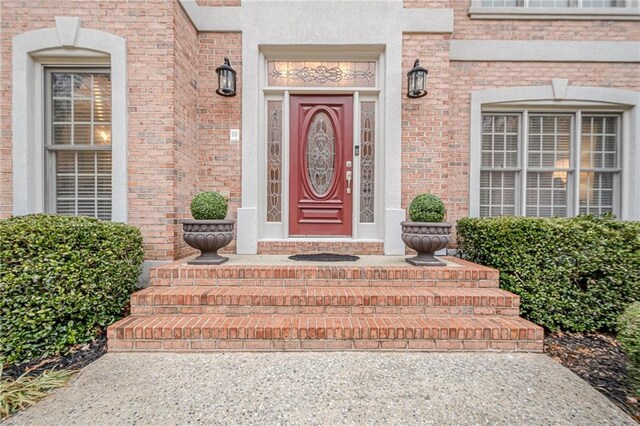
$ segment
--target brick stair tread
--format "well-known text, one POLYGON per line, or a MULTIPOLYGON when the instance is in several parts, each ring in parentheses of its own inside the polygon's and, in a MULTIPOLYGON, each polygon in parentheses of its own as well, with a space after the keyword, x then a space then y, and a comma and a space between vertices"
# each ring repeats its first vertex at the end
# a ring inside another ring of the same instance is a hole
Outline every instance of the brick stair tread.
POLYGON ((184 286, 180 287, 149 287, 132 295, 132 306, 158 306, 169 305, 198 306, 202 305, 265 306, 484 306, 519 307, 519 297, 502 289, 492 288, 466 288, 388 287, 292 287, 241 286, 225 287, 202 286, 184 286))
POLYGON ((358 315, 343 316, 323 315, 251 315, 238 316, 228 315, 171 315, 131 316, 117 322, 109 327, 108 336, 109 340, 128 339, 151 339, 155 340, 178 339, 269 339, 280 340, 303 339, 335 339, 421 339, 444 340, 504 340, 541 341, 543 337, 543 328, 519 317, 486 316, 482 317, 439 317, 427 315, 358 315))
POLYGON ((226 279, 324 279, 332 280, 341 279, 396 280, 434 280, 438 281, 459 280, 467 281, 474 280, 497 280, 499 275, 497 270, 460 259, 451 257, 444 257, 451 265, 438 268, 420 268, 405 263, 382 265, 352 264, 291 264, 237 264, 229 263, 217 266, 199 265, 187 265, 183 259, 172 264, 152 269, 151 274, 151 281, 170 279, 182 281, 189 280, 226 279))

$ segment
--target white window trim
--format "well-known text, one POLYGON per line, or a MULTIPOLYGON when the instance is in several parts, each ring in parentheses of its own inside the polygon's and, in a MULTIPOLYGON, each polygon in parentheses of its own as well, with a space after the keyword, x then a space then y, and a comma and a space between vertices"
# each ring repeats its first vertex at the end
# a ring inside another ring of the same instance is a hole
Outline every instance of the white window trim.
POLYGON ((577 7, 550 7, 544 8, 523 6, 521 7, 498 7, 482 6, 482 0, 473 0, 468 12, 471 19, 494 19, 527 20, 535 19, 546 20, 610 20, 633 21, 640 20, 640 7, 632 7, 631 1, 627 0, 629 6, 623 7, 599 7, 595 8, 577 7))
POLYGON ((519 87, 475 91, 471 93, 470 128, 469 217, 479 217, 480 199, 480 179, 482 136, 482 109, 506 107, 517 105, 521 107, 532 104, 562 109, 569 107, 576 109, 598 107, 600 111, 620 111, 622 115, 622 122, 620 154, 622 160, 620 165, 622 169, 620 187, 620 218, 624 220, 640 220, 640 187, 634 183, 640 181, 640 92, 628 90, 596 87, 569 86, 566 79, 553 79, 550 86, 541 86, 519 87))
POLYGON ((78 66, 111 65, 112 91, 112 222, 127 222, 128 193, 127 180, 127 133, 126 40, 107 32, 81 28, 79 17, 56 17, 56 27, 25 32, 14 37, 12 44, 12 111, 13 215, 20 215, 45 212, 44 115, 44 65, 78 66))
POLYGON ((614 117, 618 118, 617 123, 616 161, 617 167, 610 169, 601 169, 600 172, 614 173, 614 193, 618 195, 614 198, 613 213, 619 218, 620 214, 622 194, 620 186, 621 165, 621 125, 623 110, 603 110, 596 107, 584 107, 578 108, 570 106, 564 109, 534 105, 534 106, 487 107, 482 109, 482 115, 514 115, 519 117, 518 140, 518 165, 513 168, 481 167, 481 172, 486 171, 494 172, 507 171, 514 171, 516 175, 515 187, 516 187, 514 215, 519 216, 526 216, 527 200, 527 174, 542 171, 562 171, 567 173, 566 199, 566 216, 571 217, 580 214, 580 202, 579 195, 580 173, 593 170, 581 167, 580 161, 582 116, 614 117), (528 165, 530 126, 530 116, 569 116, 571 130, 569 164, 566 168, 548 167, 533 167, 528 165))

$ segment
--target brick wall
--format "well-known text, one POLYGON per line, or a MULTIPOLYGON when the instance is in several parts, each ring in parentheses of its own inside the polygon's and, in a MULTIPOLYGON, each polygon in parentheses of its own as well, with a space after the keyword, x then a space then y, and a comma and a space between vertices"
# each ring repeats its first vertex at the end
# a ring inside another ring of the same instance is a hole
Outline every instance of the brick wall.
POLYGON ((454 8, 454 28, 453 39, 467 39, 550 40, 640 40, 640 25, 636 22, 623 21, 589 20, 496 20, 472 19, 467 15, 471 1, 453 0, 450 7, 454 8))
POLYGON ((403 70, 410 70, 416 57, 421 59, 421 64, 429 70, 428 79, 428 95, 422 98, 410 99, 403 95, 407 92, 407 79, 403 78, 402 125, 402 207, 405 208, 418 193, 429 192, 442 196, 443 202, 448 205, 449 191, 448 157, 449 131, 449 109, 450 63, 448 58, 449 46, 449 35, 437 34, 404 34, 403 39, 403 70))
MULTIPOLYGON (((241 129, 241 95, 229 98, 220 96, 215 93, 218 83, 215 69, 223 63, 223 58, 228 57, 232 66, 237 72, 237 92, 242 94, 242 57, 241 52, 242 38, 240 33, 201 33, 198 37, 198 147, 199 162, 198 189, 202 191, 218 191, 229 198, 229 212, 227 218, 237 220, 236 212, 241 200, 241 142, 230 142, 229 129, 241 129)), ((235 252, 235 239, 224 251, 235 252)))
MULTIPOLYGON (((614 87, 635 90, 640 89, 640 67, 636 64, 513 63, 497 62, 448 62, 449 39, 448 35, 428 34, 404 34, 403 39, 403 70, 409 70, 415 58, 421 58, 421 64, 429 69, 427 97, 416 100, 403 98, 402 122, 403 126, 403 190, 402 205, 405 209, 417 193, 429 191, 441 195, 448 208, 448 220, 454 221, 469 214, 469 115, 471 91, 514 86, 549 85, 552 78, 568 78, 571 85, 614 87)), ((467 15, 471 1, 405 0, 404 7, 452 7, 454 11, 454 32, 450 39, 574 40, 640 40, 640 26, 635 22, 607 21, 473 20, 467 15)), ((407 92, 405 78, 403 91, 407 92)))
POLYGON ((633 21, 591 20, 501 20, 470 19, 468 13, 472 0, 404 0, 404 8, 454 8, 454 28, 453 39, 464 39, 549 40, 623 40, 632 41, 640 39, 640 25, 633 21))
MULTIPOLYGON (((0 88, 0 218, 11 215, 11 37, 24 31, 55 26, 54 16, 80 16, 83 27, 104 30, 126 38, 128 59, 128 121, 129 221, 143 231, 147 259, 173 259, 193 253, 182 241, 180 219, 190 217, 189 202, 197 191, 218 190, 230 199, 229 218, 234 219, 241 200, 241 142, 229 141, 229 129, 241 129, 241 97, 227 98, 216 95, 217 82, 216 69, 227 55, 238 72, 238 92, 242 92, 241 33, 197 33, 176 0, 117 0, 88 2, 84 0, 42 0, 31 2, 4 0, 0 3, 2 16, 0 88)), ((469 1, 433 0, 404 0, 405 7, 453 7, 455 15, 454 34, 404 34, 403 39, 403 72, 408 71, 417 57, 429 71, 427 97, 415 100, 402 98, 402 207, 406 207, 416 194, 429 191, 441 195, 449 210, 448 220, 453 221, 468 214, 469 180, 469 104, 471 91, 511 86, 549 85, 552 78, 568 78, 572 85, 616 87, 636 90, 640 89, 640 67, 636 64, 612 64, 449 62, 450 39, 640 40, 640 25, 633 22, 599 21, 547 21, 471 20, 467 15, 469 1)), ((238 6, 240 0, 197 0, 201 6, 238 6)), ((277 251, 283 248, 262 243, 261 252, 277 251)), ((235 241, 225 251, 235 252, 235 241)), ((406 81, 403 77, 403 95, 406 91, 406 81)))
POLYGON ((189 132, 193 133, 194 125, 188 125, 189 113, 193 118, 193 102, 188 100, 189 87, 177 89, 178 82, 177 75, 187 75, 189 66, 176 71, 176 59, 189 53, 176 53, 175 28, 185 29, 186 23, 183 16, 175 17, 180 9, 173 0, 121 0, 99 1, 73 0, 60 1, 56 0, 23 1, 3 0, 0 4, 2 18, 0 87, 2 91, 0 118, 0 217, 9 217, 12 211, 11 149, 11 41, 13 36, 26 31, 43 28, 55 28, 55 16, 80 16, 83 27, 110 32, 127 39, 128 130, 129 223, 142 229, 147 259, 173 259, 177 250, 175 222, 178 201, 182 203, 190 185, 176 170, 176 164, 188 163, 188 153, 176 155, 175 151, 187 138, 189 132), (174 117, 176 108, 181 111, 174 117))
POLYGON ((475 62, 452 62, 451 69, 450 115, 451 119, 449 139, 449 194, 455 194, 455 198, 449 198, 449 215, 455 220, 468 214, 469 160, 469 149, 470 95, 471 91, 514 86, 527 86, 550 85, 552 78, 568 78, 571 85, 610 87, 633 90, 640 89, 640 66, 636 64, 571 63, 475 62))
POLYGON ((192 198, 196 193, 198 188, 198 139, 197 135, 198 51, 198 37, 197 32, 176 0, 174 4, 175 72, 175 96, 174 100, 175 116, 175 137, 174 141, 175 169, 175 198, 174 202, 176 225, 174 229, 175 257, 183 257, 194 252, 183 240, 180 219, 191 218, 189 206, 192 198))

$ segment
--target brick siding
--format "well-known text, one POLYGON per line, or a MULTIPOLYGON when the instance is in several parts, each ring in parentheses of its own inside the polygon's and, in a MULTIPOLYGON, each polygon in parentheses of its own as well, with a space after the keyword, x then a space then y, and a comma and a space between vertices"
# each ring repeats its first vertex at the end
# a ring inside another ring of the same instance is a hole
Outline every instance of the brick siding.
MULTIPOLYGON (((147 259, 167 260, 181 258, 194 252, 182 242, 180 220, 190 216, 189 201, 197 191, 216 190, 228 197, 230 202, 229 218, 234 219, 241 200, 241 142, 229 141, 229 129, 241 129, 241 97, 225 98, 216 95, 217 81, 215 70, 227 55, 238 74, 238 92, 242 93, 242 34, 197 32, 176 0, 85 1, 75 0, 42 0, 29 2, 4 0, 0 5, 2 16, 0 94, 0 218, 11 216, 12 209, 11 118, 11 41, 13 36, 34 29, 55 27, 54 16, 80 16, 83 27, 111 32, 127 39, 129 222, 142 230, 147 259)), ((416 100, 402 98, 402 207, 406 208, 411 199, 419 193, 429 191, 441 196, 448 208, 448 221, 454 221, 469 214, 469 104, 471 91, 512 86, 549 85, 552 78, 567 78, 572 85, 613 87, 636 90, 640 89, 640 65, 631 63, 567 63, 449 62, 449 45, 453 39, 584 40, 640 40, 640 25, 636 22, 611 21, 471 20, 468 16, 469 1, 435 0, 404 0, 405 7, 454 8, 454 34, 404 34, 403 39, 403 72, 409 70, 417 57, 429 71, 427 97, 416 100)), ((262 242, 259 249, 263 253, 280 253, 291 249, 287 244, 262 242)), ((197 0, 200 6, 238 6, 240 0, 197 0)), ((380 246, 362 246, 362 253, 379 252, 380 246)), ((322 248, 339 251, 346 247, 333 245, 322 248)), ((235 241, 224 251, 235 252, 235 241)), ((406 91, 406 79, 403 79, 403 95, 406 91)))

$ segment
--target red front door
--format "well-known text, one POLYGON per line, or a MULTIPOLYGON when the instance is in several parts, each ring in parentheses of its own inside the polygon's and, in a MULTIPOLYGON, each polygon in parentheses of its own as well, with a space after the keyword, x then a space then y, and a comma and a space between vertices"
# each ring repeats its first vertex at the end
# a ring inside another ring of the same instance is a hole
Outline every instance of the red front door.
POLYGON ((290 146, 290 180, 289 235, 294 236, 352 236, 353 158, 353 104, 351 96, 291 96, 290 146))

